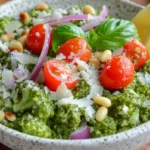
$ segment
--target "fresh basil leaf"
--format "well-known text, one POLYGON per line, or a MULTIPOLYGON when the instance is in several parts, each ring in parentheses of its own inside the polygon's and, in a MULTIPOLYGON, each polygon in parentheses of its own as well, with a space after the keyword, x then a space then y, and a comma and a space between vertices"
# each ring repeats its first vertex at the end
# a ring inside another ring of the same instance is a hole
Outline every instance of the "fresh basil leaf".
POLYGON ((96 33, 93 29, 90 29, 89 31, 85 33, 86 40, 88 41, 89 46, 92 46, 93 42, 94 40, 95 42, 98 38, 98 35, 96 33))
POLYGON ((108 19, 99 24, 96 30, 95 31, 96 34, 95 35, 91 29, 89 34, 92 34, 88 37, 92 37, 88 39, 88 40, 92 48, 92 49, 97 50, 107 50, 105 49, 115 50, 124 46, 127 41, 129 41, 134 38, 138 38, 138 33, 136 28, 133 23, 127 20, 124 20, 112 18, 110 19, 108 19), (93 37, 94 35, 94 39, 93 37))
POLYGON ((58 26, 55 30, 54 28, 52 34, 53 35, 52 46, 53 51, 57 52, 58 49, 60 45, 69 40, 70 39, 77 37, 80 37, 85 38, 85 34, 83 30, 79 27, 73 24, 64 24, 66 25, 62 25, 58 26))

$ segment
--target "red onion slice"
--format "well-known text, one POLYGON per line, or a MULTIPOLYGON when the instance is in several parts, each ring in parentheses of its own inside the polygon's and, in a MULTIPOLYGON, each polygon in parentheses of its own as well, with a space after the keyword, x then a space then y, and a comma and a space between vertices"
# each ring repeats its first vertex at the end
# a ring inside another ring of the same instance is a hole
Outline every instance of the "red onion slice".
POLYGON ((17 69, 15 69, 13 73, 15 77, 19 78, 18 79, 25 75, 25 71, 24 73, 21 69, 20 71, 17 67, 17 69))
POLYGON ((70 137, 72 140, 81 139, 89 139, 90 137, 90 130, 87 126, 83 126, 79 128, 74 132, 70 135, 70 137))
POLYGON ((89 31, 88 30, 95 27, 99 25, 99 23, 105 20, 105 18, 108 14, 108 8, 105 6, 104 5, 101 13, 99 16, 95 16, 95 19, 80 27, 85 31, 89 31))
POLYGON ((29 80, 36 80, 37 77, 44 63, 44 62, 49 50, 50 40, 50 28, 49 24, 45 24, 44 27, 45 25, 45 39, 41 54, 36 65, 33 70, 29 77, 29 80))

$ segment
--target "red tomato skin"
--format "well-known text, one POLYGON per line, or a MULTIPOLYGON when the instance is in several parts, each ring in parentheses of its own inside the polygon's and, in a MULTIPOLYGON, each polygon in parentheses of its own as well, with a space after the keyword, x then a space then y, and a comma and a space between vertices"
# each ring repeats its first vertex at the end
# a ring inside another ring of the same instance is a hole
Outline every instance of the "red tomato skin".
POLYGON ((67 57, 66 58, 65 60, 69 61, 67 62, 72 62, 74 58, 78 58, 83 61, 88 62, 92 55, 92 53, 90 49, 86 40, 82 38, 73 38, 66 42, 62 45, 60 47, 58 50, 57 54, 63 53, 62 54, 67 57), (71 58, 71 54, 73 53, 73 55, 71 58))
POLYGON ((63 83, 65 83, 68 89, 71 89, 77 84, 78 80, 77 78, 76 78, 72 80, 67 80, 67 79, 65 80, 61 79, 59 75, 57 76, 58 75, 54 73, 57 69, 60 70, 61 74, 62 73, 65 71, 63 67, 62 69, 63 65, 64 64, 59 64, 59 65, 55 67, 54 63, 57 63, 57 61, 53 59, 54 60, 51 60, 47 62, 46 63, 44 66, 44 74, 45 84, 50 90, 55 91, 57 90, 58 86, 59 86, 63 83))
POLYGON ((99 81, 104 88, 111 90, 117 90, 121 89, 125 87, 132 82, 133 82, 134 78, 134 66, 130 59, 125 56, 119 55, 114 57, 106 63, 100 72, 99 77, 99 81))
POLYGON ((141 68, 143 65, 144 67, 144 65, 149 58, 149 54, 148 51, 142 43, 135 39, 134 39, 130 41, 126 43, 126 44, 123 48, 123 52, 127 57, 131 59, 131 60, 134 64, 135 70, 137 70, 141 68))
POLYGON ((26 45, 27 49, 31 51, 32 53, 36 54, 40 54, 42 50, 45 38, 45 31, 44 24, 40 24, 36 25, 31 28, 27 37, 26 45))

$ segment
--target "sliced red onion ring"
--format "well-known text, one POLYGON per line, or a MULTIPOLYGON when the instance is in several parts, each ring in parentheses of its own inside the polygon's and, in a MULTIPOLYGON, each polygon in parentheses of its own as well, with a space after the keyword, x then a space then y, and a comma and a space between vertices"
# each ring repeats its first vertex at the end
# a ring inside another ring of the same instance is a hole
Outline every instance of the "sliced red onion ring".
POLYGON ((14 89, 15 85, 15 80, 13 79, 9 81, 9 89, 14 89))
POLYGON ((55 27, 60 25, 67 24, 71 23, 71 21, 63 21, 61 22, 55 22, 49 23, 50 26, 55 27))
POLYGON ((81 139, 89 139, 90 137, 90 128, 89 130, 88 126, 83 126, 79 128, 74 132, 70 135, 70 137, 72 140, 81 139))
POLYGON ((104 5, 101 13, 99 16, 95 16, 95 19, 89 22, 81 27, 84 31, 88 31, 90 29, 95 27, 99 25, 99 23, 105 20, 105 18, 108 14, 108 8, 105 6, 104 5))
POLYGON ((25 75, 25 72, 22 71, 17 68, 18 69, 15 69, 13 73, 15 77, 19 78, 18 79, 25 75))
POLYGON ((50 16, 44 16, 46 17, 35 19, 34 17, 34 20, 33 20, 36 25, 38 22, 41 23, 50 23, 48 24, 52 26, 54 25, 58 25, 77 20, 103 20, 103 18, 105 18, 107 16, 108 12, 108 10, 106 6, 103 6, 103 8, 102 13, 98 16, 93 16, 89 14, 72 15, 68 15, 63 17, 56 17, 54 20, 54 17, 50 16))
POLYGON ((29 80, 36 80, 37 76, 38 76, 41 69, 44 63, 44 62, 49 50, 50 40, 50 28, 49 24, 45 24, 44 27, 45 25, 45 39, 41 54, 36 65, 33 70, 29 77, 29 80))

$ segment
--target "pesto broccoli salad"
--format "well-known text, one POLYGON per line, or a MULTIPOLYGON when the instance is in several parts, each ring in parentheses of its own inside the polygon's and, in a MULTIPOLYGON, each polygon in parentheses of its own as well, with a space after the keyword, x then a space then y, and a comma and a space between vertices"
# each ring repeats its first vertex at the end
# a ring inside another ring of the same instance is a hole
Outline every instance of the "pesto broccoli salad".
POLYGON ((34 9, 27 12, 21 12, 17 17, 8 17, 0 18, 0 34, 1 38, 0 43, 0 123, 15 130, 31 135, 45 138, 56 139, 84 139, 100 137, 115 134, 132 128, 150 120, 150 63, 147 50, 141 42, 136 28, 133 23, 127 20, 112 18, 108 13, 108 9, 105 5, 99 10, 95 10, 92 6, 88 5, 82 7, 78 6, 74 6, 66 10, 59 8, 55 9, 43 3, 37 5, 34 9))

